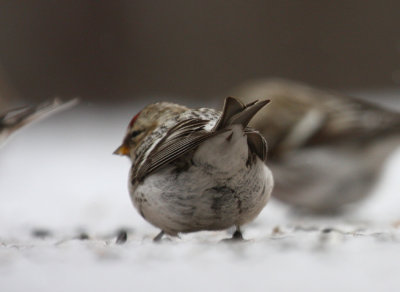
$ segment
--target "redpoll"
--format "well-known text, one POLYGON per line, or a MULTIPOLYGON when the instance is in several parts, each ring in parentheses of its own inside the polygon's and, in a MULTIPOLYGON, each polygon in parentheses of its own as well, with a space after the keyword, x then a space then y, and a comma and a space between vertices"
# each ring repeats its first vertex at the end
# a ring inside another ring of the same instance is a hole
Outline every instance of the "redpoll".
POLYGON ((223 230, 233 226, 237 227, 233 238, 242 238, 240 227, 256 218, 268 201, 273 185, 272 175, 265 163, 267 148, 264 138, 255 130, 246 126, 251 119, 269 101, 256 101, 246 105, 229 96, 225 101, 222 113, 209 108, 191 109, 178 105, 164 102, 148 105, 130 121, 123 143, 114 153, 127 156, 131 159, 132 165, 129 176, 129 190, 133 204, 145 220, 162 230, 154 239, 160 240, 164 233, 175 236, 179 233, 185 233, 203 230, 223 230))
POLYGON ((269 165, 274 174, 276 184, 272 196, 293 206, 320 213, 335 212, 345 205, 356 202, 368 196, 378 177, 386 159, 400 144, 400 113, 386 109, 374 104, 351 97, 316 89, 302 84, 281 80, 277 80, 248 86, 236 92, 248 97, 259 95, 272 99, 271 106, 257 116, 251 124, 262 133, 269 143, 269 165))

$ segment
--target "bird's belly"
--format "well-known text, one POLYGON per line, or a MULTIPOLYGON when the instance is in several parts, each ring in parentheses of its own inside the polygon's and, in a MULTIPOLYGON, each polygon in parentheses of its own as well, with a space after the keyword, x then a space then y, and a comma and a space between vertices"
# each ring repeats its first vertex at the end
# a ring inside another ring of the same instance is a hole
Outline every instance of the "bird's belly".
POLYGON ((329 147, 297 151, 287 157, 283 160, 276 163, 271 163, 271 168, 277 178, 273 196, 291 205, 307 209, 316 212, 321 212, 334 211, 343 206, 350 203, 355 202, 362 198, 367 196, 372 186, 375 182, 379 168, 378 166, 372 167, 368 164, 369 156, 362 153, 352 152, 342 152, 337 149, 329 147))
POLYGON ((267 202, 272 188, 272 175, 268 168, 257 158, 256 162, 251 166, 247 167, 245 163, 227 178, 226 172, 219 173, 216 169, 205 168, 201 165, 192 165, 186 170, 178 173, 174 167, 167 167, 149 176, 131 192, 132 201, 137 209, 146 220, 170 234, 175 234, 179 232, 190 232, 202 230, 220 230, 228 228, 234 225, 241 225, 254 219, 261 211, 267 202))

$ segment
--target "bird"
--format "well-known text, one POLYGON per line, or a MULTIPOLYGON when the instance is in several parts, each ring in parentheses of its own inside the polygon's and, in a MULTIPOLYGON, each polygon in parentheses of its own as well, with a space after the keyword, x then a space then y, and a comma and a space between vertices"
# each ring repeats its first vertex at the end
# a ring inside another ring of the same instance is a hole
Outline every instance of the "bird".
POLYGON ((384 108, 379 105, 350 96, 317 88, 298 82, 282 79, 271 79, 251 83, 231 91, 239 96, 244 95, 244 101, 258 95, 271 99, 271 105, 261 112, 251 121, 250 126, 259 130, 268 141, 269 151, 269 166, 274 174, 275 184, 272 197, 303 213, 326 215, 337 215, 352 209, 369 196, 379 178, 386 160, 400 145, 400 113, 393 109, 384 108))
POLYGON ((161 102, 148 105, 132 118, 128 125, 126 133, 122 143, 113 154, 129 157, 132 163, 129 174, 129 193, 134 206, 144 219, 162 231, 153 240, 160 241, 164 235, 177 236, 181 233, 187 233, 205 230, 223 230, 235 227, 232 239, 243 239, 241 226, 255 219, 267 203, 273 187, 273 175, 265 163, 267 155, 267 143, 259 132, 247 126, 250 120, 269 100, 256 101, 246 104, 232 97, 226 97, 222 112, 209 108, 190 109, 184 106, 166 102, 161 102))
POLYGON ((10 109, 0 114, 0 146, 4 144, 9 137, 18 130, 24 127, 42 119, 58 112, 69 108, 77 104, 80 101, 76 98, 65 102, 56 97, 54 100, 40 104, 36 106, 26 106, 10 109))

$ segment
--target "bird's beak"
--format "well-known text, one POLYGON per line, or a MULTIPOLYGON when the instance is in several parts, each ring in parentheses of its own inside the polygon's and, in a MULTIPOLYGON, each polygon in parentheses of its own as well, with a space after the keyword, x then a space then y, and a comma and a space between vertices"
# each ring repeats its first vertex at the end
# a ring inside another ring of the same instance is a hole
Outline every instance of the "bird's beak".
POLYGON ((123 144, 116 149, 113 153, 113 154, 117 155, 126 156, 130 156, 130 151, 128 146, 125 143, 123 144))

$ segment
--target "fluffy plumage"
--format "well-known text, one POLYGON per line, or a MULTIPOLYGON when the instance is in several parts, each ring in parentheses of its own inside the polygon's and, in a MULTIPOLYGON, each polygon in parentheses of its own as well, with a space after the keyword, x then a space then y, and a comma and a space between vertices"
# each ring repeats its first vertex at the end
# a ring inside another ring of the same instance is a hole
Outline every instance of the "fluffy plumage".
POLYGON ((130 123, 122 145, 114 153, 129 156, 132 162, 129 178, 129 190, 134 205, 145 219, 162 230, 158 240, 164 232, 171 235, 176 235, 180 232, 192 232, 202 230, 221 230, 233 226, 237 227, 236 237, 240 232, 240 226, 254 219, 261 211, 267 202, 273 185, 272 175, 264 163, 266 156, 267 146, 263 137, 254 129, 247 127, 249 121, 268 101, 258 101, 245 105, 232 97, 226 99, 222 114, 212 109, 203 108, 195 110, 169 103, 159 103, 147 106, 130 123))
POLYGON ((382 166, 386 159, 400 144, 400 114, 396 112, 356 98, 314 88, 303 84, 282 80, 272 80, 267 82, 261 82, 246 86, 236 92, 241 94, 249 100, 255 96, 263 96, 272 100, 271 105, 253 119, 251 125, 260 130, 269 143, 269 165, 274 173, 276 185, 272 196, 297 208, 320 213, 332 213, 349 204, 354 203, 368 196, 380 173, 382 166))

